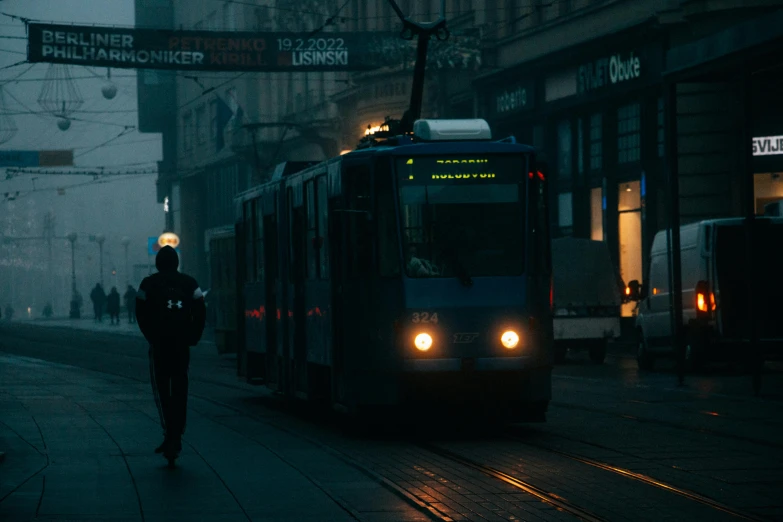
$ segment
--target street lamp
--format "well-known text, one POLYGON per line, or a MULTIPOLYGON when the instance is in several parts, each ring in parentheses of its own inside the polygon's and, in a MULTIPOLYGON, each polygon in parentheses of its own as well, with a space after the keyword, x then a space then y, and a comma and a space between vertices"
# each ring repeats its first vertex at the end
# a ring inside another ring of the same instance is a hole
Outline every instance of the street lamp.
POLYGON ((130 285, 130 274, 128 260, 128 250, 131 239, 126 236, 121 239, 122 246, 124 246, 125 260, 125 265, 126 285, 130 285))
POLYGON ((70 304, 70 318, 75 319, 80 318, 80 309, 77 297, 75 263, 75 243, 77 239, 77 235, 74 231, 66 235, 71 244, 72 254, 72 296, 70 304))
POLYGON ((100 280, 101 286, 105 288, 104 285, 103 262, 103 244, 105 241, 105 235, 99 233, 96 237, 96 241, 99 246, 99 253, 100 258, 99 262, 100 266, 100 280))

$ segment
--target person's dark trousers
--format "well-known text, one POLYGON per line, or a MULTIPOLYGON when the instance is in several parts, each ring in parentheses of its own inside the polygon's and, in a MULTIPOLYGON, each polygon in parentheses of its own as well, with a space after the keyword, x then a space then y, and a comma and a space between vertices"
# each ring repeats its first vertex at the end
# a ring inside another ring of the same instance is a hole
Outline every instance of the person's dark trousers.
POLYGON ((186 346, 156 346, 150 346, 149 354, 151 382, 154 396, 159 413, 161 425, 167 441, 180 443, 181 437, 185 430, 188 393, 188 374, 190 354, 190 348, 186 346))
POLYGON ((99 306, 98 305, 94 305, 94 313, 95 321, 97 322, 101 322, 102 318, 101 317, 101 311, 99 306))

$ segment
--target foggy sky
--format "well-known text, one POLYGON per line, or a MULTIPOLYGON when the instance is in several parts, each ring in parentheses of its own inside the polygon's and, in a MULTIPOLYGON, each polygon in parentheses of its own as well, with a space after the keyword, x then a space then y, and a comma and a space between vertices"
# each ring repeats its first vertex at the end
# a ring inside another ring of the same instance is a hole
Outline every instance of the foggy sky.
MULTIPOLYGON (((107 287, 114 283, 124 287, 124 249, 119 240, 125 235, 133 239, 129 252, 130 265, 148 263, 146 237, 160 235, 165 223, 163 206, 156 203, 156 175, 137 176, 129 179, 111 178, 100 184, 86 184, 93 178, 81 176, 24 175, 8 181, 4 169, 0 169, 0 237, 40 236, 43 232, 43 215, 50 210, 56 215, 55 235, 64 236, 73 231, 78 233, 76 260, 79 290, 85 297, 98 278, 98 245, 87 241, 90 234, 105 234, 104 263, 107 287), (4 201, 3 193, 21 191, 20 198, 13 202, 4 201), (120 272, 112 282, 110 271, 113 266, 120 272), (57 195, 57 187, 66 187, 65 195, 57 195)), ((56 126, 57 119, 45 113, 37 102, 49 64, 36 64, 16 81, 7 83, 32 65, 24 64, 0 71, 0 81, 5 92, 6 112, 16 113, 28 109, 42 114, 13 114, 18 131, 15 137, 0 146, 2 150, 73 149, 77 167, 104 167, 110 171, 133 169, 154 169, 156 161, 162 159, 160 135, 132 132, 94 151, 88 150, 118 135, 125 126, 137 126, 136 71, 131 69, 112 69, 112 79, 119 91, 113 100, 105 100, 101 93, 107 70, 103 68, 90 68, 104 78, 95 78, 85 67, 69 66, 72 77, 88 77, 75 80, 84 103, 73 116, 92 122, 73 121, 69 130, 63 132, 56 126)), ((0 12, 44 22, 132 26, 134 22, 134 0, 0 0, 0 12)), ((0 294, 12 293, 40 308, 43 296, 40 288, 35 289, 37 272, 22 267, 19 260, 46 259, 47 252, 43 242, 34 241, 8 246, 0 245, 0 294), (17 264, 13 272, 9 272, 8 264, 17 264)), ((61 239, 53 243, 55 265, 54 286, 70 295, 70 243, 61 239)), ((26 39, 0 38, 0 68, 26 58, 26 39)), ((20 21, 0 16, 0 36, 26 37, 24 26, 20 21)), ((58 316, 67 313, 67 303, 59 296, 58 316)), ((0 295, 0 305, 5 306, 7 295, 0 295)))

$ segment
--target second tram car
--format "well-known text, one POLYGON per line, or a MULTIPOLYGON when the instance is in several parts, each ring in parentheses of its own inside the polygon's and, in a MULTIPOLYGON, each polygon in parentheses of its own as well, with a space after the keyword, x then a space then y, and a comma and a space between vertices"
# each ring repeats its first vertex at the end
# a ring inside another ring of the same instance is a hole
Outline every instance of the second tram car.
POLYGON ((551 397, 552 339, 550 235, 545 177, 536 167, 534 149, 511 141, 493 141, 485 120, 418 120, 412 136, 400 136, 291 173, 280 171, 269 181, 238 196, 236 226, 240 323, 240 355, 247 358, 248 380, 261 379, 269 388, 307 400, 325 400, 342 411, 357 412, 388 406, 452 402, 495 408, 518 420, 543 421, 551 397))

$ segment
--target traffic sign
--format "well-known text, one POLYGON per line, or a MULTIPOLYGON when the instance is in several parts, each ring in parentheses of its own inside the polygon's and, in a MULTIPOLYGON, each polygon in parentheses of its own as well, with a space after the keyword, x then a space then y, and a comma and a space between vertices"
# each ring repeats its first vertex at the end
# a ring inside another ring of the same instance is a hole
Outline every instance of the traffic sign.
POLYGON ((42 151, 16 150, 0 150, 0 167, 45 167, 68 166, 73 166, 73 150, 46 150, 42 151))

